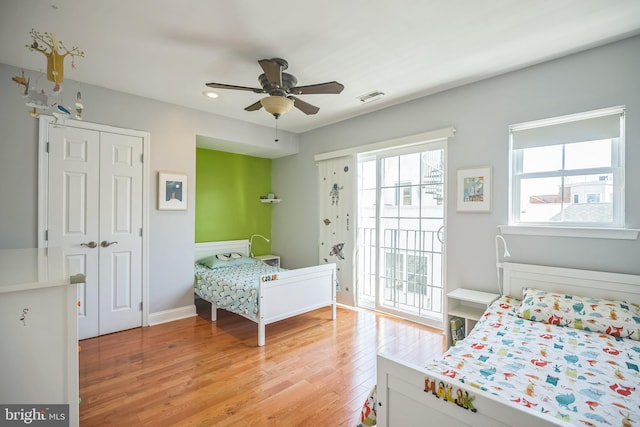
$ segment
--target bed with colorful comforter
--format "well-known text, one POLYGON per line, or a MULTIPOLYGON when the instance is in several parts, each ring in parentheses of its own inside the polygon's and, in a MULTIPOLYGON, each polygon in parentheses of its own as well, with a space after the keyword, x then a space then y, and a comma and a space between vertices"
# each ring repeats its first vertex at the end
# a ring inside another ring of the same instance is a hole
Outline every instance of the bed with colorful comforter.
MULTIPOLYGON (((439 359, 428 364, 427 369, 449 379, 454 390, 457 383, 487 392, 534 412, 545 414, 572 425, 587 426, 640 426, 640 306, 619 301, 610 301, 584 298, 527 289, 521 301, 504 296, 492 304, 467 338, 458 342, 439 359)), ((375 425, 376 389, 364 405, 359 425, 375 425)), ((428 376, 425 380, 425 391, 437 393, 437 384, 431 384, 428 376)), ((472 399, 466 409, 474 410, 472 399)))
POLYGON ((255 321, 259 311, 258 300, 259 291, 258 286, 260 277, 264 275, 275 274, 286 270, 278 267, 274 267, 263 262, 246 256, 221 260, 213 256, 198 261, 195 266, 194 292, 201 298, 214 304, 219 308, 244 316, 255 321))

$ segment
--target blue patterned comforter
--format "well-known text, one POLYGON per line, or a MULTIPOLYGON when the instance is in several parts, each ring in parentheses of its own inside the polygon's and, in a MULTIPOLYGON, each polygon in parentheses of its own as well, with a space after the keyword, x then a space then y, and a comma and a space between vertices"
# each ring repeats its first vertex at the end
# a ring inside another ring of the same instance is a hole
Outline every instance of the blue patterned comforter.
POLYGON ((284 269, 271 266, 259 261, 247 264, 218 267, 212 269, 196 263, 195 272, 194 291, 201 298, 215 304, 219 307, 255 320, 259 312, 258 297, 258 286, 260 276, 285 271, 284 269))

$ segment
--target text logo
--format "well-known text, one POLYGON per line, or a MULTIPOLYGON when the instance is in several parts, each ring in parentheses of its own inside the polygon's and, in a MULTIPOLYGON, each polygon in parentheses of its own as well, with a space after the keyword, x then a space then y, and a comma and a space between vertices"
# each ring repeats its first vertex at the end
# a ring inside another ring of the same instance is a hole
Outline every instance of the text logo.
POLYGON ((69 404, 63 404, 38 405, 24 404, 0 404, 0 427, 9 426, 21 426, 56 427, 69 426, 69 404))

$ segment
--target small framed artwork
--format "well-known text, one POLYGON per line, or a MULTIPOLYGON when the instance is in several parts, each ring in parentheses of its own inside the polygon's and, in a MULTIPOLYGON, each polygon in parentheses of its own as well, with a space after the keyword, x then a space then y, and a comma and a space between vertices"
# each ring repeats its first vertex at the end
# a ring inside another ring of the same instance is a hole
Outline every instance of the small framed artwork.
POLYGON ((458 170, 457 181, 457 210, 463 212, 491 212, 492 186, 492 171, 491 167, 479 167, 481 168, 463 169, 458 170))
POLYGON ((158 177, 158 210, 187 210, 187 176, 182 174, 159 172, 158 177))

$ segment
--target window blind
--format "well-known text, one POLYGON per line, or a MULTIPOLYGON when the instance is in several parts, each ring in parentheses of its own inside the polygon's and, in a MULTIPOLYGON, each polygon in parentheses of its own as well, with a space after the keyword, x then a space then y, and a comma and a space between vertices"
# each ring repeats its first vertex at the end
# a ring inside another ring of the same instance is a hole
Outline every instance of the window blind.
POLYGON ((619 138, 621 133, 621 118, 624 112, 622 108, 594 111, 587 116, 581 115, 572 115, 554 119, 531 122, 511 126, 510 130, 513 149, 521 149, 562 144, 613 138, 619 138))

